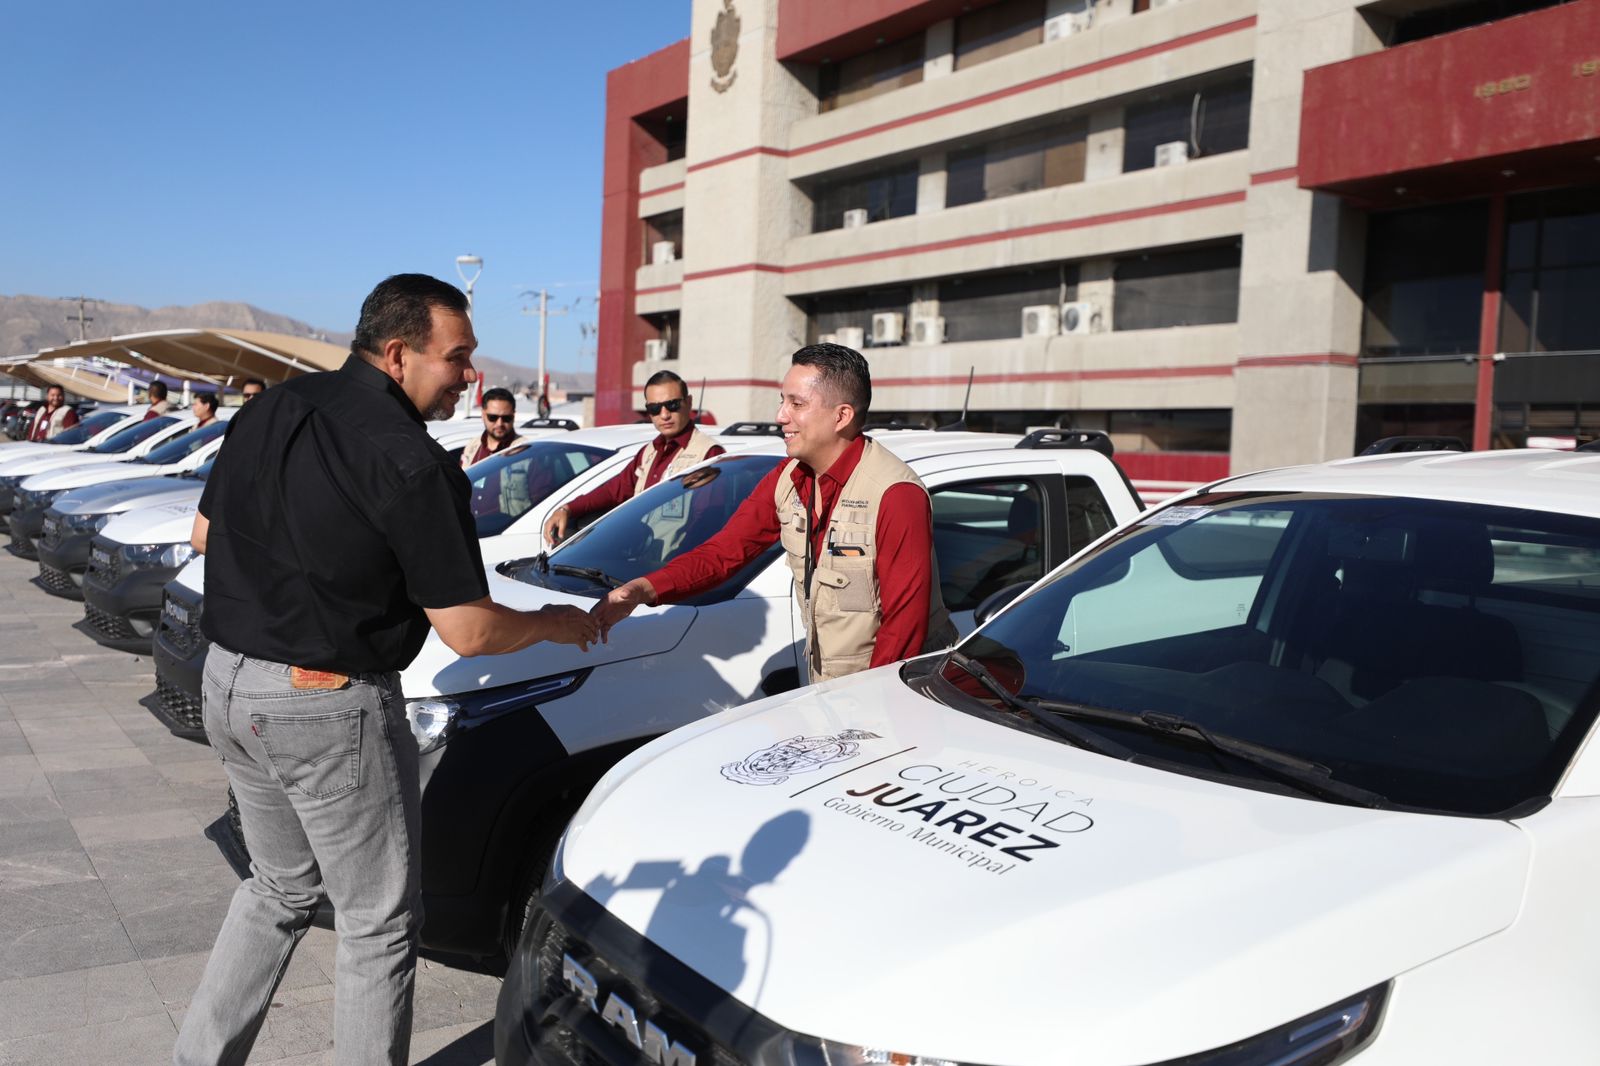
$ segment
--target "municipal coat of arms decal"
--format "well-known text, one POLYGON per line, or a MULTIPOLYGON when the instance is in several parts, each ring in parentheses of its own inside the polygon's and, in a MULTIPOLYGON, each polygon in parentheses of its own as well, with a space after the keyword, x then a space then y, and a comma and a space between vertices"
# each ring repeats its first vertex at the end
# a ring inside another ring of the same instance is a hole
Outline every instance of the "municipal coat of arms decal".
POLYGON ((773 785, 785 783, 792 775, 814 771, 830 764, 851 759, 860 753, 859 740, 881 739, 878 735, 855 729, 847 729, 834 736, 806 737, 796 736, 760 750, 742 760, 723 765, 720 772, 728 780, 749 785, 773 785))
POLYGON ((741 21, 731 0, 723 0, 723 10, 718 14, 711 32, 711 61, 713 69, 712 86, 719 93, 727 91, 733 84, 737 75, 733 68, 737 57, 741 21))

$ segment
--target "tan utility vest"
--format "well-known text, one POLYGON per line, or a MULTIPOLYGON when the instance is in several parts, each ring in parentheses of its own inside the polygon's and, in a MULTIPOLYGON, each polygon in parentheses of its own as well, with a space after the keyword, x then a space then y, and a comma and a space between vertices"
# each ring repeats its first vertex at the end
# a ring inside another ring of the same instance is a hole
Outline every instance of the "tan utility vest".
MULTIPOLYGON (((806 628, 810 683, 816 683, 868 669, 883 616, 875 569, 877 553, 876 528, 880 505, 886 491, 895 484, 910 483, 927 492, 919 478, 908 466, 868 438, 858 464, 842 488, 831 515, 823 553, 813 561, 812 595, 808 595, 805 581, 809 503, 800 499, 791 476, 798 460, 786 462, 777 481, 774 500, 780 532, 806 628), (834 555, 828 548, 852 550, 850 555, 834 555)), ((958 636, 941 599, 936 560, 930 559, 928 637, 920 653, 935 651, 953 644, 958 636)), ((903 560, 900 565, 918 565, 916 560, 903 560)))
MULTIPOLYGON (((717 445, 717 440, 704 434, 696 427, 692 431, 688 442, 671 459, 660 480, 664 480, 704 460, 709 450, 717 445)), ((654 463, 655 450, 652 445, 646 445, 641 452, 633 495, 641 494, 647 487, 650 470, 654 463)))
MULTIPOLYGON (((472 459, 485 442, 483 434, 470 440, 467 446, 462 449, 460 456, 460 465, 464 471, 474 464, 472 459)), ((530 438, 519 435, 515 435, 497 450, 484 457, 483 461, 506 453, 530 442, 530 438)))

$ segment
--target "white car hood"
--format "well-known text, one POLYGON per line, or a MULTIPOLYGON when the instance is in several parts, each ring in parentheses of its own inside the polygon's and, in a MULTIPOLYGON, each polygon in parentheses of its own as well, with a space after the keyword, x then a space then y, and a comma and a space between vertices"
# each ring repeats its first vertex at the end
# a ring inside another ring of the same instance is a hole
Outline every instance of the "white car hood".
POLYGON ((181 501, 196 498, 204 485, 203 481, 158 476, 88 487, 68 492, 57 498, 52 505, 59 512, 69 515, 84 513, 97 514, 122 512, 134 508, 181 501))
POLYGON ((190 541, 202 487, 197 483, 186 499, 135 508, 111 520, 103 529, 101 535, 110 540, 126 544, 163 544, 190 541))
MULTIPOLYGON (((611 632, 608 642, 584 652, 573 646, 541 643, 508 655, 460 658, 443 643, 435 630, 430 630, 422 649, 402 675, 402 690, 408 699, 436 695, 456 695, 518 682, 566 674, 579 669, 668 652, 682 640, 698 613, 696 607, 677 605, 666 607, 641 608, 611 632)), ((519 610, 535 610, 550 604, 571 604, 587 611, 595 605, 595 599, 534 586, 505 577, 488 568, 487 575, 492 600, 519 610)))
POLYGON ((1517 914, 1531 855, 1526 835, 1505 822, 1372 811, 1233 787, 1116 761, 942 707, 915 694, 890 667, 717 716, 644 747, 599 785, 569 830, 562 857, 565 876, 634 929, 775 1022, 795 1031, 866 1046, 981 1063, 1070 1062, 1077 1066, 1157 1062, 1227 1044, 1293 1020, 1508 926, 1517 914), (849 795, 877 785, 921 794, 900 808, 849 795), (961 834, 935 823, 963 810, 984 817, 961 834), (985 843, 972 836, 998 821, 1012 827, 985 843), (907 808, 943 801, 926 819, 907 808))
POLYGON ((133 461, 103 463, 96 465, 80 465, 54 470, 31 477, 23 484, 30 490, 70 489, 122 480, 130 480, 179 472, 184 468, 176 465, 162 466, 133 461))
POLYGON ((35 454, 8 459, 0 467, 0 476, 26 477, 48 472, 92 466, 124 460, 129 456, 120 453, 104 454, 72 450, 54 450, 48 454, 35 454))

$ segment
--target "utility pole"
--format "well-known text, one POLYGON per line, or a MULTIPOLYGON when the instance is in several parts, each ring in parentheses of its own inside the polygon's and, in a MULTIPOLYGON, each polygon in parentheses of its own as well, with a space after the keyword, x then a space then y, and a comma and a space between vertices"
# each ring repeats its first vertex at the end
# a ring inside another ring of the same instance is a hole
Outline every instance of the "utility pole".
MULTIPOLYGON (((571 308, 548 309, 548 290, 540 289, 537 294, 539 298, 539 306, 537 310, 523 308, 522 314, 539 317, 538 370, 537 386, 538 392, 537 402, 540 417, 546 417, 549 413, 548 391, 546 383, 546 346, 548 317, 568 314, 571 308)), ((535 295, 530 290, 525 296, 535 295)))
POLYGON ((85 316, 86 297, 81 295, 77 298, 78 304, 78 311, 76 316, 70 315, 65 318, 68 323, 76 321, 78 325, 79 335, 79 342, 86 341, 86 323, 94 321, 93 316, 85 316))

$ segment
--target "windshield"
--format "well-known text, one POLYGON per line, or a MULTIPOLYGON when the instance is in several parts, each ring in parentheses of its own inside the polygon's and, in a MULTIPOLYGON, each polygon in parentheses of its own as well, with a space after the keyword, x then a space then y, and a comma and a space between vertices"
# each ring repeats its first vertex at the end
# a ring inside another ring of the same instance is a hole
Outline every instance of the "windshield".
POLYGON ((154 465, 168 465, 177 463, 219 437, 226 431, 227 423, 219 420, 199 429, 191 430, 157 447, 137 461, 154 465))
POLYGON ((491 457, 472 466, 468 472, 472 487, 471 508, 479 537, 496 536, 554 491, 596 463, 612 454, 612 450, 557 440, 535 442, 510 453, 491 457))
MULTIPOLYGON (((1396 805, 1480 815, 1526 810, 1546 800, 1595 719, 1600 672, 1600 520, 1524 510, 1408 499, 1296 494, 1221 494, 1152 513, 1003 613, 959 647, 1016 696, 1173 717, 1321 764, 1333 778, 1380 794, 1396 805)), ((1208 774, 1240 772, 1240 767, 1196 739, 1101 719, 1074 720, 1147 756, 1208 774)), ((945 663, 940 676, 963 691, 998 706, 955 661, 945 663)))
POLYGON ((142 421, 120 431, 88 450, 98 454, 119 454, 130 450, 134 447, 177 421, 175 417, 159 416, 142 421))
POLYGON ((83 443, 128 417, 114 411, 104 411, 91 414, 75 426, 62 432, 46 443, 57 445, 74 445, 83 443))
MULTIPOLYGON (((620 583, 646 574, 698 546, 717 533, 782 457, 738 455, 724 456, 679 477, 661 483, 623 503, 550 554, 548 574, 531 567, 517 576, 573 591, 594 591, 594 582, 579 575, 560 573, 564 567, 598 571, 620 583)), ((684 601, 693 604, 711 603, 735 595, 782 547, 775 543, 716 589, 684 601)))

